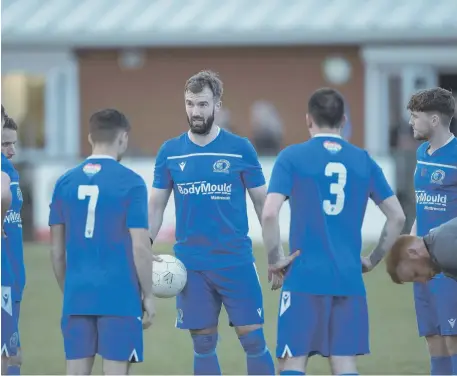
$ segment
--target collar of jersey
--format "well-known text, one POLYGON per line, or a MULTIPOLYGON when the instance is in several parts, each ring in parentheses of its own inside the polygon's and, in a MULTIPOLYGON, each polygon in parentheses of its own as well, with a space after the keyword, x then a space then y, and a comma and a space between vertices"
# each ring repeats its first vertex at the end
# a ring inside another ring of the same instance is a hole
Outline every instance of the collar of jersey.
POLYGON ((320 137, 331 137, 338 138, 342 139, 342 136, 340 135, 328 133, 321 133, 314 135, 313 138, 320 137))
POLYGON ((443 148, 449 144, 455 137, 454 135, 451 135, 449 139, 443 145, 437 149, 431 154, 428 153, 429 147, 430 149, 430 143, 428 146, 426 150, 426 154, 429 156, 433 156, 437 151, 443 148))
POLYGON ((215 126, 217 126, 217 134, 215 138, 209 143, 203 146, 196 144, 191 138, 191 134, 190 129, 187 133, 187 137, 190 142, 194 145, 201 147, 205 147, 211 144, 218 139, 219 136, 221 132, 221 128, 220 127, 215 124, 215 126))
POLYGON ((450 137, 443 146, 439 147, 441 148, 449 144, 455 137, 452 133, 452 135, 450 137))
POLYGON ((111 159, 115 160, 115 158, 111 156, 107 155, 92 155, 86 158, 89 159, 111 159))

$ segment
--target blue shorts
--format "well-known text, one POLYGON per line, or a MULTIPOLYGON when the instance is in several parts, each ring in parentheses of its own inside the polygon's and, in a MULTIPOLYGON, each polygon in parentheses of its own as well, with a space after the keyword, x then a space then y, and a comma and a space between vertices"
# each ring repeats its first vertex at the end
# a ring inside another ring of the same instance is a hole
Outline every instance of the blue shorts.
POLYGON ((21 301, 15 301, 13 304, 13 314, 17 321, 18 335, 18 340, 17 347, 19 348, 21 347, 20 340, 20 333, 19 329, 20 317, 20 309, 21 301))
POLYGON ((352 296, 348 297, 338 296, 314 295, 297 292, 282 291, 278 319, 277 347, 276 354, 277 358, 308 356, 319 354, 326 357, 331 356, 351 356, 369 354, 369 323, 366 296, 352 296))
POLYGON ((420 336, 431 336, 435 335, 450 336, 457 335, 457 281, 439 274, 437 277, 426 283, 414 283, 414 296, 418 329, 420 336))
POLYGON ((1 312, 1 352, 2 356, 10 357, 17 355, 18 341, 19 339, 17 325, 17 319, 14 314, 12 297, 11 296, 11 287, 7 286, 1 286, 2 293, 1 312))
POLYGON ((141 318, 135 317, 107 316, 93 316, 71 315, 62 317, 61 325, 64 342, 64 347, 67 360, 71 360, 94 357, 98 353, 103 359, 117 361, 127 361, 132 363, 143 362, 143 331, 141 318))
POLYGON ((255 264, 250 263, 239 266, 208 271, 187 270, 187 282, 183 291, 178 295, 176 300, 177 314, 176 326, 181 329, 187 329, 194 330, 210 328, 218 325, 219 315, 223 304, 227 312, 231 326, 242 326, 264 323, 262 292, 255 264))

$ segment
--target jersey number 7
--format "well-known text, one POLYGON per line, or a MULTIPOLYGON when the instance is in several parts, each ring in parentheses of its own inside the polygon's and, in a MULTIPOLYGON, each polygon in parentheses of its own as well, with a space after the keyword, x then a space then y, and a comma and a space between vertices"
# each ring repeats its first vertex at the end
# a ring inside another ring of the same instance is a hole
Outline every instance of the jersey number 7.
POLYGON ((345 166, 341 163, 335 162, 331 162, 326 165, 325 170, 325 176, 330 177, 337 175, 337 183, 330 183, 330 193, 337 196, 334 204, 329 200, 323 200, 323 208, 324 212, 328 215, 336 215, 340 214, 344 207, 345 201, 345 194, 344 190, 347 180, 347 170, 345 166))
POLYGON ((78 188, 78 200, 84 200, 89 196, 87 215, 86 219, 85 232, 85 238, 92 238, 93 236, 95 224, 95 211, 99 195, 99 187, 96 185, 80 185, 78 188))

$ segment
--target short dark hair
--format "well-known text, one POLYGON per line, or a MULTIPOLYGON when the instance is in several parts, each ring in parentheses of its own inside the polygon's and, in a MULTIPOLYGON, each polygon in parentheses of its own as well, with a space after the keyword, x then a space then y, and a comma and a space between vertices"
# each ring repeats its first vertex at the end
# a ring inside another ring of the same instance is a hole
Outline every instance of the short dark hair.
POLYGON ((438 87, 436 88, 422 90, 412 95, 407 105, 407 110, 417 112, 423 112, 428 113, 435 112, 442 116, 446 122, 450 122, 450 121, 454 115, 455 107, 455 99, 452 94, 452 92, 442 88, 438 87))
POLYGON ((345 109, 344 101, 343 97, 337 90, 329 88, 322 88, 315 91, 310 98, 308 102, 308 111, 314 120, 317 126, 321 127, 338 128, 342 126, 345 109))
POLYGON ((126 116, 122 113, 114 109, 104 109, 93 114, 90 118, 89 122, 91 138, 93 142, 109 143, 113 142, 119 133, 123 131, 128 132, 131 128, 130 124, 126 116))
POLYGON ((1 105, 1 115, 2 123, 4 120, 6 124, 6 120, 8 119, 8 116, 3 105, 1 105))
POLYGON ((219 100, 222 98, 223 92, 223 84, 218 74, 210 70, 203 70, 192 76, 186 81, 185 88, 185 92, 190 92, 195 94, 200 92, 207 86, 212 90, 213 96, 219 100))
POLYGON ((5 117, 5 123, 3 129, 9 129, 15 131, 19 130, 18 129, 18 127, 15 121, 10 117, 5 117))

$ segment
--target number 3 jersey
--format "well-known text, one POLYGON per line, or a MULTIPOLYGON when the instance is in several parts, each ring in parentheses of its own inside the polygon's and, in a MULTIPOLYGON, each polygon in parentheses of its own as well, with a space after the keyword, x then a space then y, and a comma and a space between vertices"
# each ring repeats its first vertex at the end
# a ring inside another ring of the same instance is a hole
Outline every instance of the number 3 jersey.
POLYGON ((366 295, 362 276, 361 255, 362 240, 361 235, 362 225, 369 197, 377 204, 394 195, 381 169, 365 151, 334 135, 319 134, 307 142, 291 146, 283 150, 279 155, 274 166, 269 187, 269 193, 279 193, 289 198, 291 212, 290 235, 289 241, 290 251, 300 250, 301 254, 290 267, 284 282, 284 290, 302 292, 316 295, 357 296, 366 295))
POLYGON ((147 203, 147 188, 142 178, 110 157, 102 156, 92 156, 79 165, 62 176, 56 183, 50 207, 49 226, 65 224, 66 266, 63 311, 63 315, 85 315, 142 316, 141 298, 139 284, 133 259, 132 243, 129 228, 148 228, 147 203))

